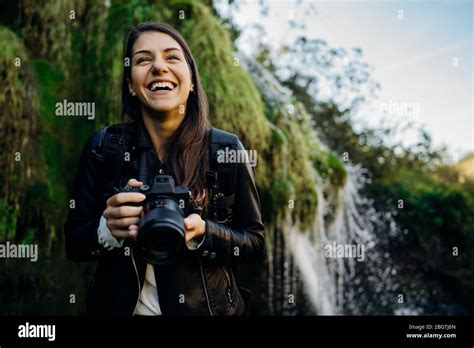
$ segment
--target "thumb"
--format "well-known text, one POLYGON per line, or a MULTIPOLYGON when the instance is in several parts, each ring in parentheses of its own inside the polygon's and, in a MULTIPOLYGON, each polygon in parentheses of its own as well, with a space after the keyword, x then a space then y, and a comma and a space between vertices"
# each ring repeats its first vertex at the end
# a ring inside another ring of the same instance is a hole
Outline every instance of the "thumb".
POLYGON ((186 229, 190 229, 191 226, 191 222, 189 217, 185 218, 184 221, 183 219, 184 223, 186 229))
POLYGON ((143 185, 143 183, 133 178, 128 181, 127 186, 134 187, 138 187, 143 185))

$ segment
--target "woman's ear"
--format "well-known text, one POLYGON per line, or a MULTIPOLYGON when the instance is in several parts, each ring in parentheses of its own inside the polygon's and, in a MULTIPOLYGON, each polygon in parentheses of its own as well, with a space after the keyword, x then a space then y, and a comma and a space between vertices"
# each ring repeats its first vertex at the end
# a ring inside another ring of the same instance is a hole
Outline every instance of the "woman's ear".
POLYGON ((137 95, 136 94, 134 90, 131 82, 130 79, 127 78, 127 84, 129 89, 129 93, 133 96, 137 95))

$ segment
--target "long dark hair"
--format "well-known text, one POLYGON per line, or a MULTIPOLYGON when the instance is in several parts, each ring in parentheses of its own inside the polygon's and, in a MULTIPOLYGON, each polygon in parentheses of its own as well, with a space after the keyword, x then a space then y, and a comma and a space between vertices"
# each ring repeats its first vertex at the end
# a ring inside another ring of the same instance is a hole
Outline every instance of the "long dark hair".
POLYGON ((165 165, 173 176, 176 182, 180 185, 189 187, 195 196, 205 207, 208 200, 206 192, 205 174, 208 167, 208 144, 207 139, 209 126, 208 114, 209 108, 206 94, 202 87, 198 70, 193 56, 188 45, 180 33, 168 24, 155 22, 147 22, 131 27, 126 34, 124 42, 124 61, 130 64, 124 64, 121 95, 122 105, 122 117, 124 121, 127 116, 134 120, 140 120, 142 116, 138 98, 132 96, 129 92, 127 80, 131 78, 131 56, 134 43, 142 33, 152 31, 161 32, 167 34, 177 41, 183 50, 186 61, 191 72, 192 83, 194 84, 194 91, 189 94, 186 106, 185 117, 176 131, 168 140, 163 151, 165 165))

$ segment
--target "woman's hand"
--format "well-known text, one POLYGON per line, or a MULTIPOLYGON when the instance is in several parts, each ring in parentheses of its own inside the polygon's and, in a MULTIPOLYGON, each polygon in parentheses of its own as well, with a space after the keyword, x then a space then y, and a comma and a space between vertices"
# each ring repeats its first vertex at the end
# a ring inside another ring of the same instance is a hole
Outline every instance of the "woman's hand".
MULTIPOLYGON (((104 211, 103 215, 107 222, 107 226, 110 230, 113 236, 117 238, 131 238, 136 239, 138 231, 138 224, 140 220, 140 215, 143 210, 143 206, 129 206, 125 203, 137 203, 141 202, 146 198, 144 194, 133 192, 122 192, 110 197, 107 201, 107 207, 104 211)), ((127 184, 128 186, 135 187, 139 187, 144 184, 134 179, 130 179, 127 184)))
POLYGON ((193 213, 184 219, 185 229, 185 238, 186 242, 187 242, 195 238, 201 237, 204 236, 205 232, 205 222, 206 221, 202 220, 201 216, 195 213, 193 213))

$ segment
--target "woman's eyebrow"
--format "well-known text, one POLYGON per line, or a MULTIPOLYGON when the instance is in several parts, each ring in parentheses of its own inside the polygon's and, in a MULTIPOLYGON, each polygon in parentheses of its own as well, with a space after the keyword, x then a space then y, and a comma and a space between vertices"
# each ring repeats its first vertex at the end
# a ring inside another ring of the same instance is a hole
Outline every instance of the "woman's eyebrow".
POLYGON ((182 52, 181 49, 173 47, 169 47, 171 48, 167 48, 162 51, 166 52, 171 51, 173 50, 176 50, 182 52))
POLYGON ((142 53, 151 54, 151 51, 147 50, 140 50, 136 51, 136 52, 132 54, 132 57, 137 54, 142 53))
MULTIPOLYGON (((150 54, 153 53, 149 50, 139 50, 134 53, 133 53, 132 57, 137 54, 142 53, 150 54)), ((170 47, 163 50, 164 53, 175 50, 182 52, 182 50, 178 48, 172 47, 170 47)))

